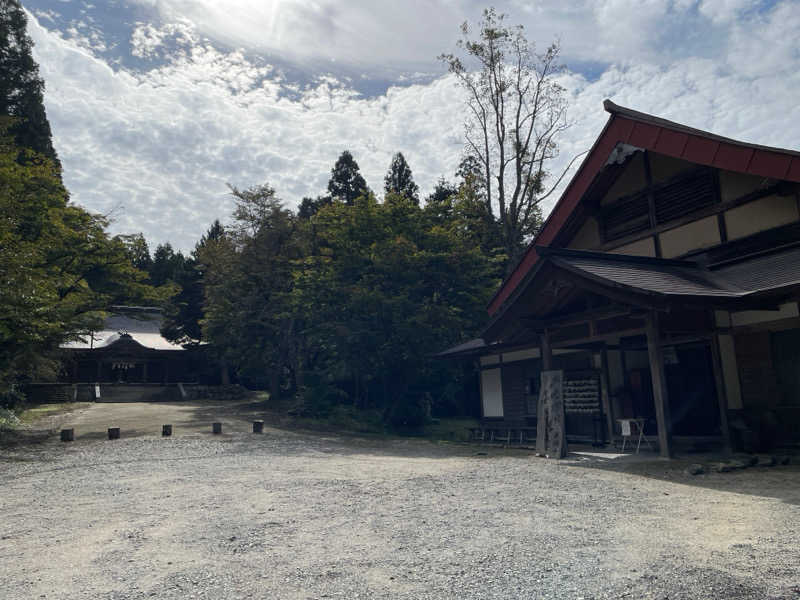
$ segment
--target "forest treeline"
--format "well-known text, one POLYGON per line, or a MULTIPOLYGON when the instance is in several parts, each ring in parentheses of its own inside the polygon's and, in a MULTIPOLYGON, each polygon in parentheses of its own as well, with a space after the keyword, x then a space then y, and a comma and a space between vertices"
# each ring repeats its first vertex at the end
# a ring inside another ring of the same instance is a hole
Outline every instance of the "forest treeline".
POLYGON ((99 327, 113 305, 156 305, 165 311, 164 336, 178 343, 199 346, 232 380, 251 388, 269 390, 272 399, 289 398, 299 413, 324 418, 344 408, 370 414, 395 427, 417 427, 431 415, 471 414, 477 411, 475 371, 473 366, 434 359, 433 354, 478 334, 486 319, 485 304, 541 222, 539 203, 546 195, 547 160, 556 155, 555 134, 564 128, 561 88, 553 82, 558 47, 536 56, 519 28, 508 28, 492 9, 485 11, 478 38, 458 45, 476 64, 470 69, 454 54, 441 57, 468 92, 467 107, 483 106, 482 119, 468 123, 464 157, 451 180, 441 179, 424 199, 402 152, 394 154, 379 194, 369 189, 351 152, 343 151, 331 169, 327 193, 304 200, 293 210, 267 182, 230 190, 236 205, 232 216, 213 223, 188 255, 161 243, 152 253, 143 234, 109 235, 108 220, 69 201, 42 100, 44 85, 32 56, 24 12, 17 0, 0 3, 0 403, 6 406, 21 402, 24 382, 55 380, 60 370, 59 346, 99 327), (496 118, 493 130, 487 121, 493 109, 496 118))
POLYGON ((352 155, 345 150, 331 170, 328 195, 304 200, 296 211, 289 209, 269 184, 230 190, 237 206, 227 227, 215 222, 187 257, 162 244, 150 255, 142 235, 123 236, 132 264, 149 273, 149 283, 159 289, 173 285, 176 292, 165 304, 165 336, 181 344, 206 343, 216 359, 227 366, 233 378, 251 388, 269 389, 272 397, 294 397, 301 412, 323 418, 339 404, 380 411, 385 420, 396 425, 416 423, 430 415, 475 412, 465 388, 474 386, 469 368, 432 358, 433 354, 475 335, 485 321, 485 305, 502 277, 505 261, 498 223, 486 212, 479 179, 465 161, 454 184, 441 180, 422 203, 410 168, 402 154, 397 152, 389 168, 380 200, 367 186, 352 155))

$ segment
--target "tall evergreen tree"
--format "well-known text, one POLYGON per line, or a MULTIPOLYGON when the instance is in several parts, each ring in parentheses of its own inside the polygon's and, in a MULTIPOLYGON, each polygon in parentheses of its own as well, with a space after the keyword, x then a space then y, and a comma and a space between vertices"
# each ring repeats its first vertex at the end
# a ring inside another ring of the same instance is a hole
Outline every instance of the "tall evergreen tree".
POLYGON ((315 199, 308 197, 303 198, 298 208, 297 215, 300 218, 305 220, 309 219, 314 215, 324 206, 331 204, 331 196, 319 196, 315 199))
POLYGON ((182 278, 187 267, 187 259, 180 251, 175 253, 170 243, 159 244, 153 254, 152 264, 149 271, 151 283, 156 286, 160 286, 170 282, 179 283, 182 278))
POLYGON ((331 172, 331 178, 328 184, 328 190, 333 199, 343 202, 348 205, 352 205, 355 199, 368 193, 369 189, 364 178, 360 173, 359 166, 349 151, 345 150, 337 160, 331 172))
POLYGON ((141 232, 134 234, 122 234, 114 236, 114 240, 120 241, 125 247, 132 265, 136 268, 146 272, 150 271, 153 262, 149 251, 149 247, 146 240, 141 232))
POLYGON ((425 212, 438 223, 441 224, 448 222, 452 216, 453 212, 453 204, 454 198, 458 192, 458 188, 447 181, 444 177, 440 177, 432 193, 426 198, 425 205, 425 212))
POLYGON ((418 193, 419 189, 413 178, 412 172, 406 160, 400 151, 394 155, 388 171, 384 179, 384 190, 387 195, 394 193, 413 201, 418 204, 419 202, 418 193))
POLYGON ((176 282, 182 289, 169 300, 165 308, 165 318, 162 333, 166 338, 174 342, 184 344, 194 344, 203 340, 201 322, 204 315, 204 298, 205 294, 204 277, 207 270, 211 248, 222 241, 226 233, 218 219, 211 226, 197 243, 190 257, 186 259, 185 267, 176 282))
MULTIPOLYGON (((44 82, 39 75, 38 67, 32 56, 33 42, 26 32, 27 20, 25 13, 18 0, 1 0, 0 5, 0 115, 14 117, 14 122, 8 131, 18 147, 30 149, 50 159, 60 173, 60 164, 53 146, 51 130, 46 114, 43 101, 44 82)), ((18 160, 24 160, 22 153, 18 160)))

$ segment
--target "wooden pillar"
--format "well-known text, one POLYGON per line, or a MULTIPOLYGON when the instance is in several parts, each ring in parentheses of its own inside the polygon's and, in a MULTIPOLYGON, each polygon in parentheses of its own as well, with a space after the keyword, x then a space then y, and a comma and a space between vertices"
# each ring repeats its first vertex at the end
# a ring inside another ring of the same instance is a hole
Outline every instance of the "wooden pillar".
POLYGON ((718 334, 714 332, 711 337, 710 344, 711 348, 712 364, 718 403, 720 412, 720 423, 725 453, 729 455, 732 451, 730 433, 727 415, 728 406, 724 380, 718 334))
POLYGON ((610 397, 610 387, 607 350, 604 344, 600 354, 601 363, 600 370, 601 396, 603 409, 604 410, 609 443, 613 443, 614 439, 614 421, 613 408, 610 397))
POLYGON ((165 385, 169 383, 169 360, 165 358, 164 362, 163 377, 163 382, 165 385))
POLYGON ((549 332, 545 331, 539 336, 540 340, 540 344, 542 363, 542 370, 552 370, 553 366, 552 365, 553 360, 552 355, 552 350, 549 332))
POLYGON ((102 363, 99 359, 97 362, 97 382, 101 382, 102 372, 102 363))
MULTIPOLYGON (((549 415, 543 400, 542 386, 540 384, 540 392, 537 407, 537 423, 536 446, 537 454, 544 455, 547 450, 547 424, 549 419, 549 415)), ((547 371, 552 369, 552 350, 548 333, 546 330, 539 335, 542 371, 547 371)))
POLYGON ((148 363, 146 360, 143 364, 142 376, 143 382, 143 383, 147 383, 148 381, 148 363))
POLYGON ((661 456, 665 458, 671 458, 671 427, 668 394, 664 369, 663 351, 660 344, 660 336, 658 314, 652 310, 646 317, 646 329, 648 350, 654 400, 658 431, 659 447, 661 456))

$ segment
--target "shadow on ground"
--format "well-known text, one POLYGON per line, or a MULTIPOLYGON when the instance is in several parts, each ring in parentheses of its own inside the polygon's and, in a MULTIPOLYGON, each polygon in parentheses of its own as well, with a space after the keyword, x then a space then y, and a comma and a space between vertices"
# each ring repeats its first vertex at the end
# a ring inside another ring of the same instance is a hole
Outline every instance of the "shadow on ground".
POLYGON ((572 465, 582 468, 623 473, 632 476, 660 480, 682 485, 694 486, 717 491, 772 498, 800 507, 800 455, 794 454, 790 456, 791 463, 787 465, 765 466, 756 466, 719 473, 715 467, 729 459, 718 453, 710 453, 679 455, 669 460, 662 459, 653 454, 631 455, 623 455, 618 458, 586 457, 579 453, 568 456, 572 465), (690 465, 702 465, 704 472, 696 475, 689 474, 690 465))

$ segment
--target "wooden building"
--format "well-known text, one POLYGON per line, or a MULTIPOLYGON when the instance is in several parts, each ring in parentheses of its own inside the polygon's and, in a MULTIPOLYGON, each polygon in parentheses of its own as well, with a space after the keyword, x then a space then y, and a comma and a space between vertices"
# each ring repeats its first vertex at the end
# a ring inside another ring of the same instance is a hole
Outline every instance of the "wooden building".
POLYGON ((61 379, 62 384, 71 384, 74 396, 86 399, 122 400, 135 397, 141 399, 174 396, 176 383, 188 383, 196 380, 196 358, 193 352, 167 340, 160 333, 163 317, 159 308, 116 306, 111 308, 101 330, 86 333, 81 339, 63 345, 63 373, 61 379))
POLYGON ((620 418, 640 418, 665 457, 671 454, 674 439, 706 440, 757 449, 798 438, 800 423, 800 162, 799 152, 742 143, 605 102, 609 121, 524 256, 489 304, 490 320, 481 338, 445 351, 444 357, 474 357, 480 362, 483 423, 522 430, 535 425, 541 370, 563 369, 567 439, 608 440, 620 434, 620 418))

